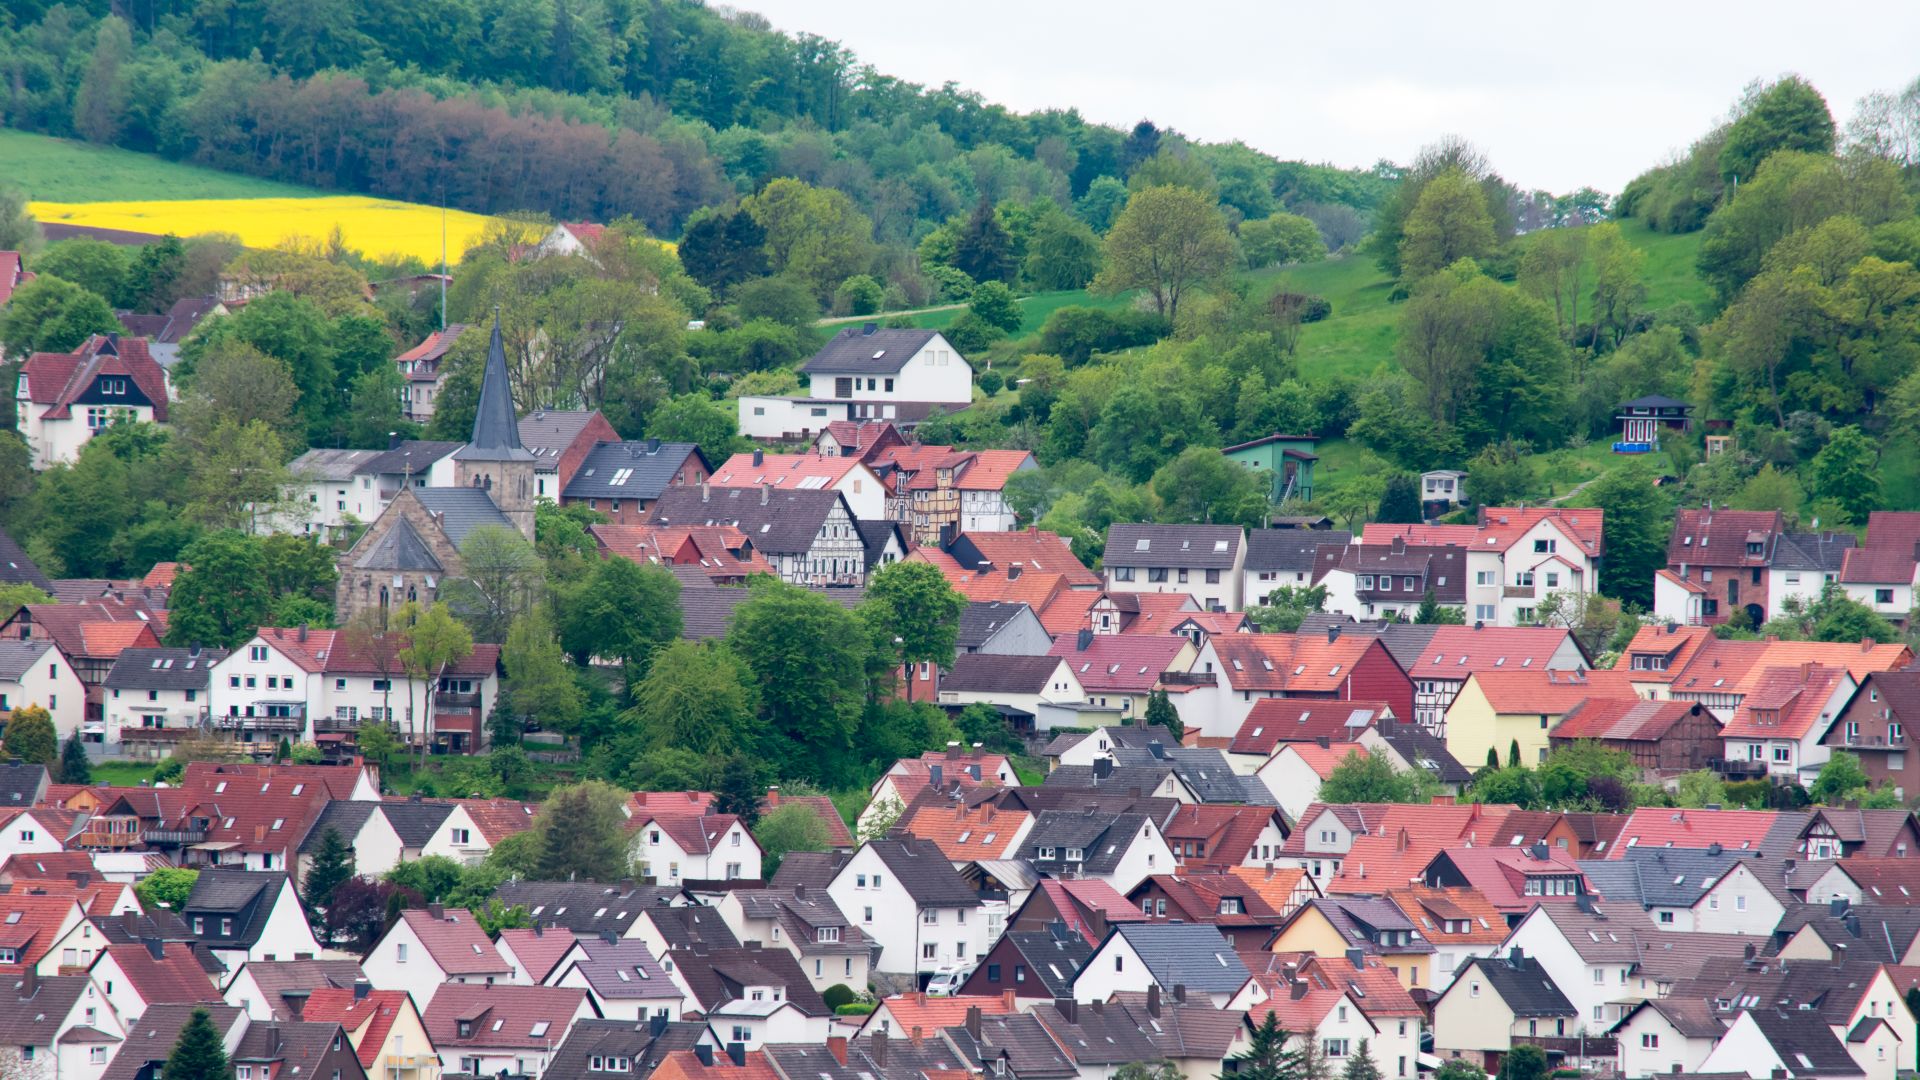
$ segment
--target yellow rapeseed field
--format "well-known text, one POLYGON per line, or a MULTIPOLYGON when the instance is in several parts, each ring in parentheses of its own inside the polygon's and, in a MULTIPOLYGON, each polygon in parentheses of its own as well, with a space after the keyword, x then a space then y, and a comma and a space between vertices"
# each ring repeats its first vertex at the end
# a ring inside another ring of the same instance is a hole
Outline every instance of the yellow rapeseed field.
MULTIPOLYGON (((324 241, 336 225, 342 230, 346 246, 372 257, 391 255, 415 256, 432 265, 440 261, 442 246, 442 211, 436 207, 365 197, 331 196, 326 197, 125 201, 74 203, 31 202, 30 210, 40 221, 184 236, 216 232, 236 234, 248 247, 271 248, 294 236, 307 241, 324 241)), ((457 263, 468 244, 477 239, 489 218, 456 210, 445 213, 447 259, 457 263)))

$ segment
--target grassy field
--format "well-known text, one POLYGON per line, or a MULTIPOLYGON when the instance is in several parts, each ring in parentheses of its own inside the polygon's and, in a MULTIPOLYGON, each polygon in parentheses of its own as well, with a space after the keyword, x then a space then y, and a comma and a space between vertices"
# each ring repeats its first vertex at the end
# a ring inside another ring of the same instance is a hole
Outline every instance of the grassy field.
POLYGON ((6 183, 25 191, 32 200, 54 202, 87 202, 154 198, 163 195, 172 199, 310 197, 325 194, 316 190, 168 161, 162 157, 0 128, 0 162, 5 162, 6 183))
MULTIPOLYGON (((1132 302, 1133 294, 1109 295, 1093 294, 1083 290, 1065 290, 1032 295, 1018 300, 1023 316, 1022 325, 1014 336, 1023 336, 1037 332, 1052 312, 1062 307, 1083 306, 1104 309, 1122 308, 1132 302)), ((951 323, 965 308, 961 306, 945 310, 927 312, 913 317, 914 326, 926 329, 942 329, 951 323)))
POLYGON ((94 784, 121 786, 137 786, 151 781, 158 763, 132 760, 94 762, 91 766, 91 779, 94 784))

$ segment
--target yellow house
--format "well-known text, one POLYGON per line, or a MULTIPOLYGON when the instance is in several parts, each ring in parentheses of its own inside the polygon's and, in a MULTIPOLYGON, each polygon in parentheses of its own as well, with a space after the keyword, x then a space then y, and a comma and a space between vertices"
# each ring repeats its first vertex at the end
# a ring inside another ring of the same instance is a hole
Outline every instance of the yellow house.
POLYGON ((302 1013, 305 1020, 338 1023, 344 1028, 367 1075, 382 1080, 439 1080, 441 1064, 425 1031, 421 1016, 409 993, 402 990, 372 990, 364 983, 352 988, 325 987, 312 991, 302 1013))
POLYGON ((1550 732, 1570 710, 1590 698, 1636 698, 1624 672, 1603 669, 1586 671, 1542 670, 1484 671, 1471 674, 1445 713, 1445 738, 1449 751, 1467 768, 1476 769, 1485 764, 1490 749, 1504 766, 1517 742, 1522 765, 1536 766, 1547 757, 1550 732))
POLYGON ((1320 958, 1345 963, 1348 950, 1357 950, 1380 961, 1408 989, 1432 987, 1431 968, 1435 947, 1416 935, 1414 925, 1391 901, 1376 897, 1331 897, 1308 900, 1281 928, 1269 948, 1274 953, 1307 952, 1320 958))

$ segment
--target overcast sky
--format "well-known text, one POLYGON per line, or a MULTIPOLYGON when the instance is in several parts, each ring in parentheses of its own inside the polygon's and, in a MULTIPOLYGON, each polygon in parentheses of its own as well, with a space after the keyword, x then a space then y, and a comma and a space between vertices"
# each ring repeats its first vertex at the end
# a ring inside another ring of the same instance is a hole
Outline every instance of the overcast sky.
POLYGON ((1632 177, 1707 130, 1751 79, 1798 71, 1820 89, 1843 127, 1859 96, 1920 77, 1920 4, 1912 0, 1722 3, 1693 0, 1624 0, 1588 6, 1509 2, 1435 3, 1430 0, 1239 0, 980 0, 936 5, 888 0, 746 0, 735 7, 764 13, 777 27, 836 39, 883 72, 932 86, 950 80, 1019 111, 1072 106, 1091 120, 1126 127, 1142 117, 1205 141, 1240 140, 1278 157, 1365 167, 1382 157, 1405 163, 1421 145, 1444 133, 1462 134, 1486 150, 1498 171, 1521 187, 1565 192, 1587 184, 1614 193, 1632 177))

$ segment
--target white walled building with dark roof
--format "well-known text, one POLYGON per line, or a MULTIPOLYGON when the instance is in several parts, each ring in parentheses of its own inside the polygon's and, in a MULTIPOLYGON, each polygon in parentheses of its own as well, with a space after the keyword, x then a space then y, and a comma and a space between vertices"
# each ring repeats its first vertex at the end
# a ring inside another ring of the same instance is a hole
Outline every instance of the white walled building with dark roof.
POLYGON ((1106 587, 1109 592, 1186 593, 1208 610, 1242 610, 1243 571, 1247 545, 1245 531, 1234 525, 1175 525, 1115 523, 1109 529, 1104 556, 1106 587))
POLYGON ((740 434, 754 438, 810 437, 838 420, 886 420, 904 424, 920 421, 935 407, 951 413, 972 403, 973 371, 966 359, 937 331, 881 328, 874 322, 840 331, 799 370, 811 381, 807 396, 743 395, 739 400, 740 434))

